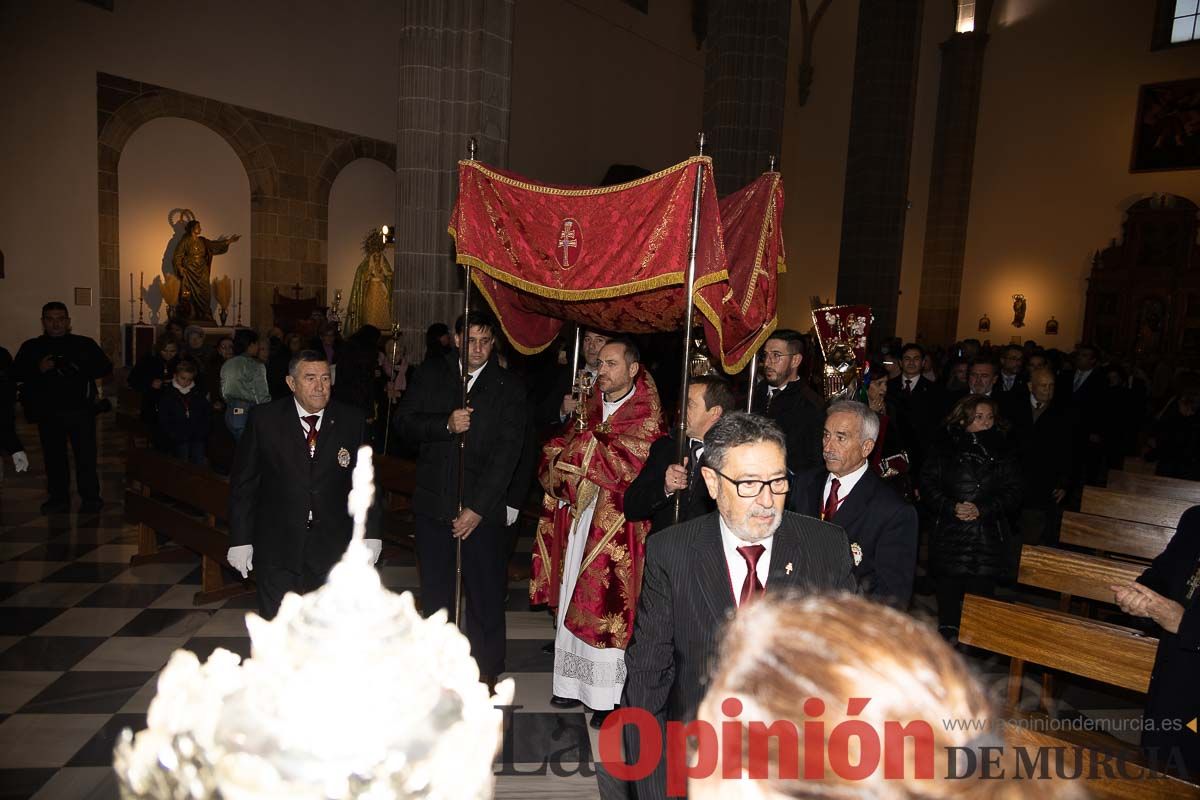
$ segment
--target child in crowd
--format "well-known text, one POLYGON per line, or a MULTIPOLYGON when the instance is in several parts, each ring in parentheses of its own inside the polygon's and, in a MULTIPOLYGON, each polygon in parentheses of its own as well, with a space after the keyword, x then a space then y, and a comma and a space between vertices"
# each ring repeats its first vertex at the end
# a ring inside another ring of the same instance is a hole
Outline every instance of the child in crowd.
POLYGON ((176 367, 171 383, 163 388, 159 402, 159 428, 166 450, 176 457, 200 465, 206 464, 205 448, 210 424, 210 405, 202 390, 196 383, 197 368, 189 361, 180 361, 176 367))

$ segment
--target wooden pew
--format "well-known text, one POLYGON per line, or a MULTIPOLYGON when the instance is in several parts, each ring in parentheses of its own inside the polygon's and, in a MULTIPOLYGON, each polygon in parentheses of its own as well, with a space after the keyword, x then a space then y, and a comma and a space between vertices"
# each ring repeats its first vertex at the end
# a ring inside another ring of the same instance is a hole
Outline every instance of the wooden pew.
POLYGON ((1092 556, 1055 548, 1025 545, 1022 550, 1018 574, 1018 583, 1061 593, 1063 600, 1061 610, 1068 611, 1071 597, 1079 597, 1107 603, 1115 602, 1110 585, 1132 582, 1144 571, 1144 565, 1092 556))
POLYGON ((1182 479, 1156 476, 1112 469, 1107 476, 1107 488, 1119 492, 1137 494, 1149 498, 1160 498, 1186 501, 1192 505, 1200 504, 1200 482, 1182 479))
POLYGON ((1097 551, 1150 560, 1162 552, 1175 532, 1174 524, 1168 527, 1134 522, 1088 514, 1066 511, 1063 515, 1060 533, 1060 543, 1092 549, 1097 551))
POLYGON ((127 453, 127 486, 124 499, 126 518, 138 524, 138 552, 131 559, 132 565, 180 560, 192 552, 200 556, 202 568, 201 587, 192 600, 196 606, 206 604, 253 591, 253 584, 248 581, 227 582, 223 566, 229 545, 226 526, 228 520, 229 482, 208 469, 171 458, 149 448, 131 448, 127 453), (156 536, 160 532, 170 538, 177 546, 159 549, 156 536), (203 514, 202 518, 180 506, 185 506, 203 514))
POLYGON ((1158 641, 1132 629, 1045 609, 972 595, 968 595, 964 601, 959 637, 960 642, 1011 658, 1007 700, 1011 709, 1019 705, 1024 666, 1027 662, 1142 693, 1147 691, 1158 641))
POLYGON ((1082 513, 1169 528, 1174 529, 1183 513, 1195 503, 1171 498, 1147 497, 1145 495, 1095 487, 1085 486, 1083 492, 1081 507, 1082 513))

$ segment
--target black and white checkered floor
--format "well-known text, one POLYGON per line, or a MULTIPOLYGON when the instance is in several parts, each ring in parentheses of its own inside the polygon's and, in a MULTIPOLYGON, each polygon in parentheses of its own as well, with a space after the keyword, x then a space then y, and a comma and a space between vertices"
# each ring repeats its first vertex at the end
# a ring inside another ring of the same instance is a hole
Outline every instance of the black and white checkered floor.
MULTIPOLYGON (((128 566, 136 547, 136 530, 122 516, 124 441, 107 414, 101 421, 100 471, 106 506, 100 515, 40 515, 39 506, 46 496, 35 429, 24 427, 20 431, 32 464, 32 473, 14 475, 9 460, 0 490, 0 800, 118 797, 110 764, 114 740, 122 728, 143 728, 158 671, 177 648, 193 650, 202 660, 218 646, 249 656, 244 616, 255 605, 252 595, 198 608, 191 603, 200 580, 199 561, 128 566)), ((508 666, 516 682, 516 705, 523 707, 511 716, 497 768, 497 798, 598 798, 603 793, 594 768, 596 736, 582 711, 556 712, 550 706, 552 657, 541 650, 554 635, 548 614, 528 610, 525 583, 513 584, 508 615, 508 666), (557 766, 543 763, 553 753, 557 766)), ((383 581, 393 591, 418 590, 417 573, 410 554, 402 554, 381 566, 383 581)), ((403 680, 403 665, 397 665, 397 680, 403 680)))

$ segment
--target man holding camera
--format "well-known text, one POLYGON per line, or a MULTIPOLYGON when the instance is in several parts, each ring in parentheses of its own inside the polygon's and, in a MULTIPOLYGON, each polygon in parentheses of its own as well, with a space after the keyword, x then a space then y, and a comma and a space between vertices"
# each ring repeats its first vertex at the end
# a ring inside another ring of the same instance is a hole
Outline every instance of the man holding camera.
POLYGON ((27 419, 37 423, 45 460, 49 497, 41 506, 42 513, 65 513, 70 511, 67 445, 69 439, 75 461, 76 487, 82 499, 81 513, 97 513, 103 506, 97 469, 97 441, 95 415, 99 401, 96 381, 110 375, 114 366, 92 338, 71 333, 69 312, 65 304, 56 301, 44 304, 42 311, 43 335, 26 341, 21 345, 14 362, 13 375, 21 385, 22 402, 27 419))

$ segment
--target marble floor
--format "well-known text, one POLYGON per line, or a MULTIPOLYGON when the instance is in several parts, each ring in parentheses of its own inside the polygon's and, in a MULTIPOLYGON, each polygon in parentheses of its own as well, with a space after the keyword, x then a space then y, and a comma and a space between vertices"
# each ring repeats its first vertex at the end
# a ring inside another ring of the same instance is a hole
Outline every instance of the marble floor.
MULTIPOLYGON (((122 728, 142 729, 158 673, 173 651, 185 647, 203 659, 219 646, 248 657, 250 645, 243 617, 255 604, 251 595, 197 608, 191 602, 200 580, 199 560, 129 567, 129 558, 136 550, 136 528, 123 520, 123 436, 114 431, 111 414, 101 418, 100 472, 106 506, 100 514, 40 515, 45 480, 34 428, 19 429, 32 465, 30 474, 15 475, 9 460, 0 487, 0 800, 116 799, 117 791, 110 766, 113 744, 122 728)), ((597 736, 583 711, 558 712, 550 707, 552 656, 541 651, 554 635, 549 615, 529 610, 524 582, 512 584, 507 615, 509 676, 516 680, 516 709, 506 721, 504 745, 496 763, 496 798, 592 798, 625 796, 623 787, 597 777, 595 758, 597 736)), ((392 590, 420 592, 412 554, 399 550, 380 567, 383 581, 392 590)), ((531 542, 526 537, 518 542, 518 553, 528 553, 531 542)))

